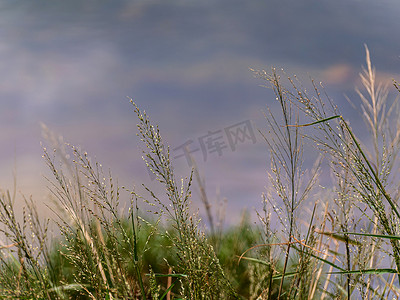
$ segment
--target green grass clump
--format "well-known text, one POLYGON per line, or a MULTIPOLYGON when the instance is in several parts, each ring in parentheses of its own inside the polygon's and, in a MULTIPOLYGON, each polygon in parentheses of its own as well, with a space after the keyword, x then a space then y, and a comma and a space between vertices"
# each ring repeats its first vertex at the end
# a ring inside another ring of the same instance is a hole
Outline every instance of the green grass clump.
MULTIPOLYGON (((265 113, 267 130, 260 130, 269 150, 268 190, 262 195, 263 210, 258 212, 259 225, 253 225, 246 211, 237 225, 224 229, 214 223, 214 216, 195 162, 193 170, 181 178, 175 174, 168 147, 163 141, 159 128, 152 123, 147 114, 131 101, 138 120, 138 134, 145 146, 143 157, 146 164, 163 188, 164 195, 157 194, 144 185, 147 195, 140 195, 133 189, 119 187, 109 171, 106 175, 99 163, 91 161, 88 154, 73 146, 66 145, 46 131, 54 152, 44 149, 44 159, 52 174, 49 185, 54 204, 50 207, 55 216, 50 220, 40 218, 33 201, 27 198, 21 213, 16 207, 16 195, 7 191, 0 194, 0 234, 0 299, 321 299, 395 299, 400 297, 399 275, 400 265, 400 219, 398 178, 400 139, 397 98, 390 102, 388 87, 376 83, 376 75, 366 47, 367 63, 360 76, 365 90, 356 90, 361 100, 361 111, 371 139, 362 143, 334 103, 323 91, 323 87, 312 82, 311 93, 295 79, 275 71, 253 71, 273 89, 280 112, 280 118, 272 106, 265 113), (210 227, 207 231, 196 213, 190 212, 192 184, 198 185, 210 227), (305 154, 311 141, 317 158, 311 167, 305 167, 305 154), (321 187, 318 180, 327 169, 332 178, 332 186, 321 187), (154 214, 150 216, 138 208, 148 205, 154 214), (54 238, 49 232, 54 226, 60 234, 54 238)), ((400 91, 397 82, 393 85, 400 91)))

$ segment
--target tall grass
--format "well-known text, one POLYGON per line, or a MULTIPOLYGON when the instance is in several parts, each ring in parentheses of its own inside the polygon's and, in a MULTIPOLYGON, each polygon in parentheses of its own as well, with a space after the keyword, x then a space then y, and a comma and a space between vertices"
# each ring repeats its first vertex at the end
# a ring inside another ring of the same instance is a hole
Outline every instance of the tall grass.
POLYGON ((170 159, 169 148, 164 146, 158 127, 153 126, 145 112, 141 112, 134 102, 131 100, 139 120, 138 128, 140 137, 147 147, 144 157, 146 164, 155 175, 158 181, 165 186, 165 191, 170 204, 165 204, 151 191, 147 189, 161 211, 167 213, 169 218, 173 221, 174 227, 177 231, 177 236, 172 239, 177 250, 177 254, 179 262, 177 271, 184 275, 182 282, 183 291, 186 296, 195 299, 211 298, 213 297, 226 298, 231 297, 236 298, 236 295, 226 277, 213 248, 204 235, 198 228, 199 221, 196 215, 189 214, 189 202, 191 194, 190 187, 192 183, 192 173, 187 181, 181 180, 181 186, 177 185, 170 159))
MULTIPOLYGON (((310 119, 302 124, 295 122, 290 124, 286 120, 285 109, 282 109, 284 116, 283 130, 297 132, 298 129, 313 127, 313 132, 307 137, 314 141, 319 151, 327 156, 336 179, 335 191, 337 195, 335 203, 340 211, 334 210, 341 234, 340 239, 344 244, 345 259, 341 266, 333 262, 335 267, 341 271, 335 274, 342 274, 346 276, 345 290, 338 285, 335 297, 349 297, 357 287, 360 293, 367 298, 376 287, 371 288, 371 277, 364 283, 361 274, 399 273, 399 257, 398 226, 399 222, 398 191, 394 179, 397 169, 393 172, 399 148, 399 124, 396 119, 393 127, 390 116, 396 108, 397 100, 389 107, 387 88, 375 84, 375 71, 372 67, 368 51, 366 47, 367 66, 360 75, 366 92, 357 91, 361 99, 362 115, 371 134, 372 152, 368 152, 366 147, 356 137, 348 122, 344 118, 337 107, 330 98, 322 93, 323 89, 312 82, 314 92, 310 95, 295 78, 288 78, 288 88, 283 87, 282 80, 275 70, 270 74, 262 70, 255 73, 268 82, 275 91, 278 100, 284 99, 285 106, 295 106, 297 114, 302 113, 301 117, 310 119), (377 253, 385 253, 386 249, 379 246, 381 241, 373 240, 378 237, 390 242, 390 256, 395 268, 380 269, 376 264, 377 253), (355 218, 354 209, 359 209, 358 215, 362 215, 373 228, 360 228, 364 232, 350 232, 361 222, 355 218), (369 237, 371 242, 365 240, 357 242, 353 239, 360 236, 369 237)), ((291 204, 284 200, 284 207, 291 212, 291 204)), ((280 175, 277 167, 272 167, 275 177, 280 175)), ((280 159, 280 168, 288 165, 285 160, 280 159)), ((387 280, 379 276, 383 281, 385 287, 389 286, 387 280)), ((315 245, 308 244, 314 249, 312 255, 316 255, 315 245)), ((280 145, 280 150, 285 148, 277 142, 273 145, 280 145)), ((288 145, 289 137, 284 140, 288 145)), ((278 191, 283 189, 273 186, 278 191)), ((285 149, 285 154, 291 152, 285 149)))
POLYGON ((398 179, 400 136, 397 99, 390 100, 389 87, 377 83, 376 74, 366 47, 366 66, 360 75, 363 88, 356 90, 359 98, 361 115, 370 134, 363 143, 322 87, 312 81, 311 94, 297 79, 275 71, 253 71, 272 88, 280 111, 279 116, 272 104, 265 114, 267 128, 259 130, 269 150, 268 190, 262 195, 263 209, 257 212, 260 224, 254 227, 245 212, 239 225, 224 230, 215 224, 216 217, 195 161, 191 172, 182 177, 175 174, 168 147, 163 141, 159 128, 151 122, 147 114, 131 101, 138 123, 138 134, 144 145, 143 160, 165 191, 158 195, 145 185, 146 194, 140 196, 134 188, 119 187, 116 180, 85 152, 62 141, 43 128, 51 150, 44 149, 44 159, 53 177, 48 180, 53 202, 51 219, 41 219, 32 199, 24 199, 25 206, 20 213, 17 207, 16 193, 2 192, 0 198, 1 243, 0 248, 0 299, 354 299, 395 299, 400 297, 399 282, 400 259, 399 228, 400 215, 398 179), (211 229, 207 231, 196 213, 191 213, 192 189, 197 183, 211 229), (316 160, 309 168, 305 165, 310 142, 315 145, 316 160), (321 188, 318 178, 326 175, 326 164, 332 177, 332 185, 321 188), (149 205, 155 215, 145 215, 143 205, 149 205), (60 234, 56 237, 49 234, 52 225, 60 234))

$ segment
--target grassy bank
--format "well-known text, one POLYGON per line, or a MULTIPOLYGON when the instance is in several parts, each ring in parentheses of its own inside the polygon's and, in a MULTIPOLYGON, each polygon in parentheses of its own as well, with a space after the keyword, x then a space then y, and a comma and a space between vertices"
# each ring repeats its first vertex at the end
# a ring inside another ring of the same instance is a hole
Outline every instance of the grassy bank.
POLYGON ((197 183, 204 192, 197 168, 189 174, 175 174, 168 147, 163 141, 159 129, 132 100, 132 107, 138 121, 138 133, 146 149, 143 155, 146 164, 164 188, 165 195, 157 195, 145 186, 146 194, 141 196, 133 189, 118 186, 110 173, 102 170, 101 164, 90 160, 88 154, 71 145, 52 145, 50 150, 44 149, 44 159, 54 177, 48 181, 54 200, 52 220, 44 220, 39 217, 33 201, 26 199, 21 219, 16 216, 16 198, 7 191, 0 196, 0 230, 5 238, 0 248, 0 298, 5 299, 347 299, 351 298, 378 299, 399 299, 400 242, 399 231, 400 217, 398 177, 400 136, 397 100, 388 99, 388 88, 377 83, 367 48, 366 66, 361 75, 363 88, 357 91, 363 117, 370 139, 363 144, 333 101, 325 94, 322 87, 313 82, 311 91, 306 90, 297 80, 276 71, 253 71, 274 91, 281 113, 280 117, 268 110, 265 114, 266 128, 259 130, 270 150, 269 190, 263 194, 263 210, 258 212, 259 222, 257 226, 251 223, 245 212, 238 225, 223 230, 216 225, 206 195, 202 194, 211 229, 206 231, 198 216, 190 212, 191 188, 197 183), (303 166, 304 146, 312 142, 319 155, 312 166, 303 166), (332 185, 322 188, 318 181, 326 164, 332 176, 332 185), (61 232, 57 238, 50 237, 48 227, 53 222, 61 232), (151 215, 139 210, 143 202, 153 211, 151 215))

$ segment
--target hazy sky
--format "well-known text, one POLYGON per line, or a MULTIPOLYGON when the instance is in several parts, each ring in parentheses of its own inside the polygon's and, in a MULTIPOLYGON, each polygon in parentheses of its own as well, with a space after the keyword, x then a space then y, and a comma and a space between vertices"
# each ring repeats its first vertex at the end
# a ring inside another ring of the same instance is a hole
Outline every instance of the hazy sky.
MULTIPOLYGON (((354 85, 359 85, 358 76, 365 59, 364 44, 368 45, 381 79, 400 78, 400 2, 396 0, 301 0, 297 1, 281 0, 255 1, 224 0, 118 1, 15 1, 0 2, 0 189, 12 189, 14 165, 16 165, 18 191, 41 202, 47 199, 46 182, 41 175, 47 174, 41 155, 41 121, 71 144, 80 146, 114 173, 122 185, 145 183, 156 188, 157 183, 151 180, 142 161, 136 130, 136 118, 127 96, 132 97, 140 107, 148 112, 154 122, 159 124, 164 138, 173 149, 191 140, 191 148, 205 178, 209 197, 214 202, 217 188, 221 198, 228 198, 228 215, 233 219, 244 208, 260 207, 261 194, 267 184, 268 150, 257 131, 266 129, 261 110, 274 105, 272 91, 260 87, 261 81, 254 78, 249 68, 268 69, 275 66, 306 79, 310 76, 322 81, 333 99, 347 108, 344 93, 353 96, 354 85), (229 143, 229 129, 246 125, 255 133, 253 137, 235 145, 229 143), (204 151, 202 143, 210 132, 224 139, 226 147, 210 154, 204 151)), ((173 159, 179 174, 186 177, 189 169, 183 156, 173 159)), ((345 110, 355 127, 361 123, 358 113, 345 110)), ((192 201, 198 204, 196 192, 192 201)), ((175 158, 180 153, 172 151, 175 158)))

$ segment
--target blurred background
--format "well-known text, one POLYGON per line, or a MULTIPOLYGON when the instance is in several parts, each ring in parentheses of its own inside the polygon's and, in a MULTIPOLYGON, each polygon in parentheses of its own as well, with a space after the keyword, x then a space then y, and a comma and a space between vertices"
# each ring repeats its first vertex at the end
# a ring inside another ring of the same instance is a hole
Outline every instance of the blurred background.
MULTIPOLYGON (((186 0, 82 1, 0 1, 0 190, 13 189, 15 177, 19 198, 32 196, 39 205, 49 200, 48 184, 44 177, 50 175, 42 158, 42 123, 69 143, 80 147, 112 173, 120 185, 140 187, 142 183, 162 193, 159 185, 149 174, 141 157, 142 146, 136 134, 137 118, 127 97, 131 97, 159 125, 164 139, 170 145, 177 176, 185 177, 191 172, 181 146, 187 144, 205 179, 209 199, 215 209, 219 200, 227 199, 226 217, 228 224, 236 221, 243 209, 261 209, 261 195, 268 184, 267 170, 270 165, 267 145, 257 130, 268 132, 263 113, 267 105, 274 109, 276 103, 272 91, 261 86, 262 80, 256 79, 250 69, 283 68, 287 74, 296 74, 307 86, 312 78, 323 83, 329 95, 341 108, 359 136, 364 135, 360 113, 346 102, 346 95, 358 106, 359 100, 353 88, 360 87, 359 73, 365 63, 364 43, 368 46, 380 80, 391 84, 392 78, 400 80, 400 2, 396 0, 298 0, 241 1, 237 0, 203 1, 186 0)), ((196 186, 193 197, 193 206, 202 208, 196 186)))

